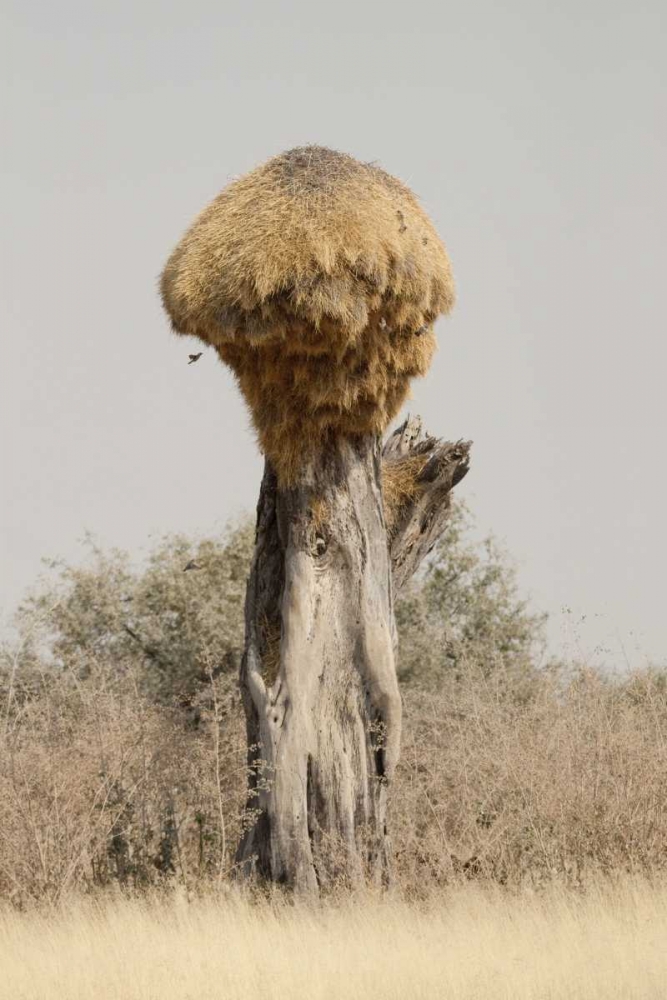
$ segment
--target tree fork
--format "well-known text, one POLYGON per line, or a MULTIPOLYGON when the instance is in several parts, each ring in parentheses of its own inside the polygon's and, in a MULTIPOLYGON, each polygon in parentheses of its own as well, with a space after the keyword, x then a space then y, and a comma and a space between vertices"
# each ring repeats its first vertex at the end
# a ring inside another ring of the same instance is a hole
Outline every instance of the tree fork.
POLYGON ((240 679, 247 724, 249 775, 248 813, 252 817, 236 856, 243 871, 308 892, 334 879, 388 878, 391 851, 386 825, 387 793, 398 759, 401 731, 401 703, 395 668, 397 640, 392 597, 410 578, 444 529, 450 505, 450 491, 468 471, 469 442, 446 443, 423 434, 420 418, 410 418, 390 436, 383 450, 377 437, 334 440, 322 455, 309 463, 297 485, 279 490, 274 471, 267 460, 258 505, 255 553, 246 598, 246 641, 240 679))

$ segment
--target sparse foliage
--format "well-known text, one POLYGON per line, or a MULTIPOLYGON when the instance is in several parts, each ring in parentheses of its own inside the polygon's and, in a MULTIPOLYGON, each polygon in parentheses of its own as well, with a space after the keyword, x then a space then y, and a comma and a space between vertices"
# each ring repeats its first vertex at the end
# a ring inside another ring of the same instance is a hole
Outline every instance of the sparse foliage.
POLYGON ((400 639, 399 677, 403 680, 437 685, 444 670, 465 671, 466 665, 472 663, 486 674, 500 668, 532 672, 543 645, 543 633, 546 616, 533 612, 519 593, 514 566, 507 554, 492 535, 476 540, 473 519, 464 503, 455 504, 446 527, 427 564, 401 595, 395 607, 400 639))
MULTIPOLYGON (((18 616, 19 627, 24 634, 38 622, 42 648, 47 650, 55 667, 70 667, 75 662, 84 673, 91 659, 101 659, 119 671, 131 664, 141 687, 166 700, 176 695, 189 696, 206 684, 209 671, 232 673, 237 670, 243 642, 243 606, 247 574, 252 550, 252 531, 249 524, 243 524, 217 538, 193 540, 181 535, 167 536, 150 552, 146 566, 134 571, 126 554, 118 551, 105 552, 89 539, 90 558, 83 567, 54 562, 55 578, 37 590, 23 603, 18 616)), ((30 647, 34 657, 35 636, 30 647)))

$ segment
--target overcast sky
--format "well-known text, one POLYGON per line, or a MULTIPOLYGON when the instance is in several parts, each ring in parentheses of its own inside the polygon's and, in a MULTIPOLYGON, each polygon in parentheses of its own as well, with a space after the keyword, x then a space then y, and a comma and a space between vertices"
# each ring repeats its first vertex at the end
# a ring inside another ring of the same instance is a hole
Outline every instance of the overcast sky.
POLYGON ((190 368, 185 362, 195 343, 171 336, 155 290, 163 262, 193 216, 232 178, 285 148, 315 141, 379 163, 415 188, 451 251, 459 305, 439 326, 440 348, 428 378, 415 384, 413 404, 434 434, 475 439, 472 470, 458 492, 470 501, 482 529, 495 531, 517 559, 523 591, 551 615, 550 642, 568 656, 611 662, 667 659, 665 592, 667 477, 665 445, 667 202, 667 6, 664 2, 404 1, 271 2, 2 0, 1 321, 2 549, 0 604, 5 620, 39 571, 42 555, 81 559, 83 532, 141 555, 156 536, 168 531, 211 533, 255 503, 262 468, 246 412, 229 375, 210 351, 190 368))

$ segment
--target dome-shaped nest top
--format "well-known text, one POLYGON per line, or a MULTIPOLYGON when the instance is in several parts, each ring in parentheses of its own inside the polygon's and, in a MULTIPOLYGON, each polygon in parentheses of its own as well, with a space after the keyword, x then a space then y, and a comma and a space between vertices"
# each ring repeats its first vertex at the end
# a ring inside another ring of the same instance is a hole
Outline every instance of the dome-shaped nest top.
POLYGON ((222 359, 233 368, 251 409, 262 447, 285 483, 330 434, 379 434, 404 403, 411 377, 426 373, 436 343, 431 326, 438 315, 449 311, 455 298, 448 256, 429 219, 408 187, 376 166, 317 146, 295 149, 279 155, 227 187, 195 221, 169 259, 160 280, 163 302, 177 333, 193 335, 216 347, 222 359))

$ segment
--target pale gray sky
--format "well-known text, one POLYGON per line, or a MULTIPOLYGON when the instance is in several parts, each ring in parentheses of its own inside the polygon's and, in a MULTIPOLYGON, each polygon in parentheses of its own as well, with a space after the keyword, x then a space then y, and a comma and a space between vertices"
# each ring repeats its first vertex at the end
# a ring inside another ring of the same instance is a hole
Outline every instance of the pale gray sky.
POLYGON ((440 324, 440 350, 427 380, 414 384, 414 408, 440 436, 474 438, 474 467, 459 492, 469 498, 482 527, 500 535, 519 562, 522 586, 552 616, 551 641, 562 652, 619 662, 623 646, 631 663, 667 657, 664 572, 667 559, 665 437, 667 202, 667 5, 663 2, 488 0, 271 2, 2 0, 1 229, 2 558, 0 604, 6 616, 39 571, 42 555, 80 558, 83 531, 139 554, 164 531, 209 532, 255 503, 262 468, 244 409, 229 375, 209 352, 193 367, 185 365, 190 342, 171 337, 156 294, 156 280, 166 256, 194 215, 231 178, 287 147, 314 141, 375 161, 407 181, 421 197, 449 247, 460 299, 452 318, 440 324))

